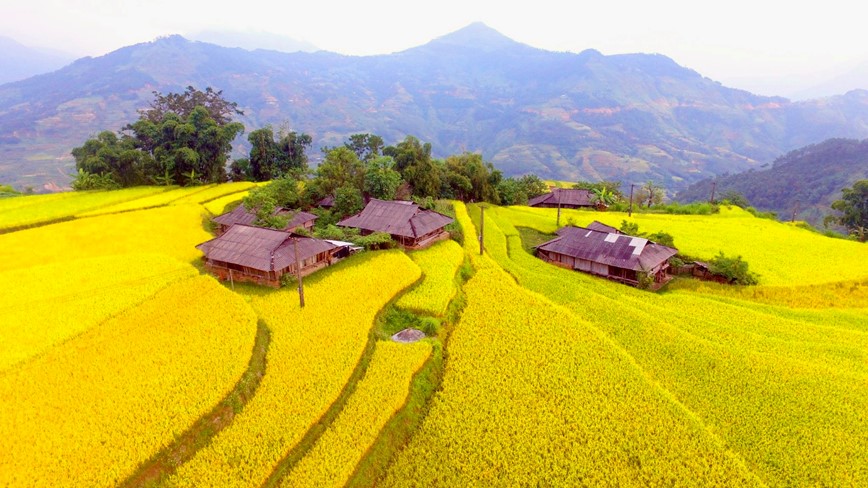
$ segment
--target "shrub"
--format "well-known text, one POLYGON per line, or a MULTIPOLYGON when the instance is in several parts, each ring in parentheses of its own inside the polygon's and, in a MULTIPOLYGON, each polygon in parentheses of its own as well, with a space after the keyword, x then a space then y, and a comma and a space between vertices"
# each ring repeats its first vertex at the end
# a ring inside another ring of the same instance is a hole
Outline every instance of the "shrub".
POLYGON ((748 285, 754 285, 758 283, 758 275, 749 271, 749 265, 740 255, 734 258, 728 257, 721 251, 719 255, 709 261, 709 269, 712 273, 726 277, 729 282, 733 284, 748 285))

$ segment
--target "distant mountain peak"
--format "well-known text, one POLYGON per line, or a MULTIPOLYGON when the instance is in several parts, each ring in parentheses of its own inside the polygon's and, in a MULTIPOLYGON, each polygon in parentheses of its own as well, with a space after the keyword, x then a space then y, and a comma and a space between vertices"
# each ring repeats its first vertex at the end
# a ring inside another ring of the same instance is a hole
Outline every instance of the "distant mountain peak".
POLYGON ((502 34, 496 30, 481 22, 474 22, 458 30, 435 39, 428 43, 427 46, 435 46, 466 47, 487 50, 501 49, 507 47, 516 46, 521 44, 502 34))

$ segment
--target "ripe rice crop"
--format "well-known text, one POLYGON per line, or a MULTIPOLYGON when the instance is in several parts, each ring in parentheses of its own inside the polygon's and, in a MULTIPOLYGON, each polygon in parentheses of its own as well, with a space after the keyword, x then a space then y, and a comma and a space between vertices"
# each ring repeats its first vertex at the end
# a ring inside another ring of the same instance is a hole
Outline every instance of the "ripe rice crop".
POLYGON ((172 285, 142 304, 0 376, 0 397, 5 402, 0 424, 0 486, 115 486, 134 472, 138 464, 150 458, 217 404, 234 386, 248 365, 256 330, 256 316, 245 302, 209 277, 199 276, 172 285))
POLYGON ((0 230, 26 226, 33 226, 75 216, 90 211, 99 212, 102 208, 112 206, 122 202, 135 201, 166 190, 158 187, 136 187, 114 191, 65 192, 58 196, 50 195, 27 196, 4 199, 0 200, 0 230))
POLYGON ((419 268, 399 250, 360 254, 305 280, 306 307, 300 310, 296 290, 290 287, 274 291, 254 291, 250 303, 271 331, 266 373, 254 397, 228 427, 217 435, 210 444, 180 468, 168 482, 175 486, 260 486, 289 452, 338 397, 361 357, 366 346, 375 315, 396 294, 422 276, 419 268))
POLYGON ((442 316, 451 300, 457 291, 457 285, 455 281, 455 275, 464 258, 464 251, 458 243, 450 240, 437 243, 429 248, 424 250, 411 253, 410 257, 421 268, 425 278, 419 285, 400 297, 397 303, 398 307, 433 316, 442 316))
POLYGON ((190 204, 74 220, 0 235, 0 271, 101 256, 116 255, 128 253, 147 254, 163 254, 184 262, 197 261, 202 255, 194 246, 213 237, 202 227, 203 211, 202 206, 190 204))
POLYGON ((170 188, 147 197, 121 203, 78 214, 79 217, 87 217, 138 210, 149 209, 172 204, 183 204, 185 200, 191 203, 198 203, 200 200, 200 195, 208 195, 214 191, 220 192, 219 188, 225 185, 218 185, 213 184, 209 185, 185 187, 144 187, 147 188, 170 188))
POLYGON ((868 277, 861 280, 843 281, 814 285, 788 286, 759 286, 737 287, 711 282, 695 280, 680 280, 669 286, 670 290, 695 294, 734 298, 768 304, 796 308, 818 309, 831 308, 868 308, 868 277))
POLYGON ((172 202, 174 204, 203 203, 218 199, 222 197, 230 196, 245 192, 257 185, 253 182, 242 181, 240 182, 234 182, 215 185, 203 191, 193 193, 172 202))
POLYGON ((685 291, 659 294, 645 292, 544 263, 524 252, 511 218, 515 212, 495 210, 486 222, 486 245, 489 253, 527 289, 539 292, 585 318, 623 347, 649 375, 726 442, 765 483, 776 485, 863 485, 868 479, 868 446, 862 433, 868 431, 868 422, 861 413, 868 409, 868 375, 865 309, 839 310, 793 310, 736 298, 740 295, 706 297, 685 291))
POLYGON ((172 283, 198 274, 197 270, 188 264, 160 255, 127 254, 119 256, 109 256, 0 272, 0 289, 6 290, 0 299, 0 344, 5 345, 0 352, 0 372, 21 361, 26 360, 142 302, 172 283), (121 269, 122 273, 111 271, 121 269))
MULTIPOLYGON (((868 246, 856 242, 829 238, 807 230, 756 217, 737 207, 729 208, 723 207, 720 214, 708 215, 634 214, 630 219, 625 213, 570 210, 562 210, 561 225, 566 225, 570 218, 578 225, 586 225, 595 219, 618 228, 623 220, 638 223, 640 231, 651 233, 661 231, 673 235, 676 247, 684 254, 699 259, 712 259, 722 250, 727 256, 741 255, 749 263, 751 271, 760 274, 760 285, 783 286, 796 286, 856 280, 868 277, 868 246)), ((496 211, 514 225, 529 227, 545 232, 555 232, 557 209, 541 209, 526 207, 496 208, 496 211)))
POLYGON ((359 383, 338 417, 322 435, 314 446, 281 483, 285 487, 308 486, 313 487, 344 486, 358 463, 386 423, 405 404, 413 376, 422 366, 431 353, 431 343, 398 344, 390 341, 377 342, 375 351, 364 377, 359 383))
POLYGON ((224 209, 228 204, 242 200, 250 192, 246 191, 235 193, 218 198, 202 204, 203 207, 211 214, 216 216, 224 213, 224 209))
MULTIPOLYGON (((632 359, 582 319, 538 295, 522 289, 488 257, 470 254, 478 272, 466 283, 467 308, 451 336, 443 382, 420 429, 390 467, 383 486, 649 485, 670 484, 679 480, 699 480, 708 485, 755 485, 758 481, 725 446, 692 415, 646 379, 632 359)), ((456 214, 467 235, 473 234, 464 207, 456 205, 456 214)))

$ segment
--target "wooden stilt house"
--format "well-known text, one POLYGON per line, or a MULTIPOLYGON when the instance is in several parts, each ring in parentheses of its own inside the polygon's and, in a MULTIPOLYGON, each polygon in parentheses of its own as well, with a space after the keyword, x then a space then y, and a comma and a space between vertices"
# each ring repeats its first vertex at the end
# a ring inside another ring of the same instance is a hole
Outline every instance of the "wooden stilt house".
POLYGON ((337 260, 341 252, 341 247, 323 240, 298 236, 282 231, 240 224, 232 225, 224 234, 195 247, 204 253, 203 259, 208 270, 222 280, 245 281, 276 287, 280 287, 280 278, 286 274, 296 275, 296 263, 299 262, 302 276, 306 275, 331 264, 337 260))
POLYGON ((546 208, 566 208, 570 209, 585 208, 594 208, 595 206, 591 200, 591 194, 590 190, 553 188, 551 192, 529 199, 528 206, 546 208))
MULTIPOLYGON (((231 211, 218 216, 212 219, 218 226, 217 231, 217 235, 221 235, 226 232, 229 228, 236 224, 253 226, 257 216, 252 212, 247 210, 242 204, 231 211)), ((288 232, 302 229, 309 230, 313 228, 317 216, 307 212, 297 211, 281 208, 276 208, 273 215, 282 216, 290 216, 289 220, 283 230, 288 232)))
POLYGON ((565 268, 578 270, 635 286, 640 284, 641 274, 646 274, 654 280, 652 287, 661 285, 670 279, 667 271, 669 267, 668 259, 677 254, 677 249, 657 244, 647 239, 630 236, 617 232, 570 226, 557 230, 558 237, 536 247, 537 256, 544 260, 565 268))
POLYGON ((363 236, 375 232, 384 232, 390 234, 395 241, 399 242, 402 246, 413 249, 425 247, 436 241, 450 237, 445 228, 453 219, 437 212, 420 208, 416 203, 409 201, 386 201, 372 198, 360 213, 347 218, 337 224, 338 226, 358 228, 363 236))

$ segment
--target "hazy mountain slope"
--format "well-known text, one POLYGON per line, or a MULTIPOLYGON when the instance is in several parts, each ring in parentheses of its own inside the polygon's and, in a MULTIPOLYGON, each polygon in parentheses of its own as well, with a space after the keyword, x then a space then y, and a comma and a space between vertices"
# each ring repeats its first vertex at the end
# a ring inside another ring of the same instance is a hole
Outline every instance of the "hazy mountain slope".
POLYGON ((868 179, 868 139, 861 141, 849 139, 832 139, 795 150, 777 159, 770 168, 718 177, 697 182, 678 194, 678 200, 688 201, 707 200, 711 193, 712 181, 716 181, 716 190, 718 197, 728 191, 740 192, 758 209, 776 211, 782 219, 791 219, 795 210, 797 219, 807 220, 816 225, 821 225, 823 217, 831 213, 830 204, 841 197, 841 189, 860 179, 868 179))
POLYGON ((249 130, 265 124, 284 125, 313 135, 315 147, 338 144, 355 132, 375 132, 391 144, 410 134, 432 143, 438 158, 464 150, 478 151, 510 175, 532 172, 551 179, 604 178, 640 182, 652 179, 674 190, 708 176, 755 167, 788 150, 831 137, 868 138, 868 91, 816 101, 794 103, 782 98, 763 97, 725 87, 660 55, 641 54, 606 56, 592 50, 577 54, 548 52, 515 42, 481 24, 475 24, 422 46, 391 55, 356 57, 327 53, 285 53, 224 48, 175 36, 128 47, 98 58, 84 58, 56 73, 0 86, 0 181, 21 185, 67 180, 73 165, 68 151, 101 129, 117 129, 136 118, 136 109, 146 106, 152 91, 180 90, 187 85, 216 87, 246 111, 242 121, 249 130))
POLYGON ((0 36, 0 84, 25 79, 29 77, 53 71, 71 62, 74 57, 59 52, 29 47, 21 44, 11 38, 0 36))

